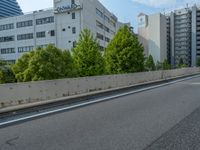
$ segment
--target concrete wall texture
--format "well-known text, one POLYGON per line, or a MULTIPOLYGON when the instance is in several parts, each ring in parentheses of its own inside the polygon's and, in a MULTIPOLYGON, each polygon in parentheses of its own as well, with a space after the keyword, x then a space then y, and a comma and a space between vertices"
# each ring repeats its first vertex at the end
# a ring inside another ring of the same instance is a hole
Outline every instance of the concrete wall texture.
POLYGON ((124 87, 151 81, 166 79, 175 77, 179 76, 195 74, 200 72, 200 68, 187 68, 183 69, 171 70, 163 71, 147 72, 130 74, 116 75, 99 76, 91 77, 77 78, 46 81, 32 82, 24 83, 8 84, 4 84, 0 85, 0 108, 11 106, 15 106, 21 104, 25 104, 30 103, 50 100, 65 97, 77 95, 90 93, 96 91, 101 91, 116 88, 124 87))

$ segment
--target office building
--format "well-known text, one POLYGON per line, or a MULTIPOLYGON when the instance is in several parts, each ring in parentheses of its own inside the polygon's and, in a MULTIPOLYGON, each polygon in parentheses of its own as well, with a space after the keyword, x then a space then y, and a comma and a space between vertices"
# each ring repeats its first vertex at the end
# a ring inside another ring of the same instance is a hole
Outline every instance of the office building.
MULTIPOLYGON (((156 24, 152 24, 153 28, 157 25, 163 24, 163 28, 167 27, 166 28, 167 44, 167 57, 170 64, 174 67, 178 67, 181 61, 182 60, 185 65, 190 66, 196 66, 198 58, 199 60, 200 58, 200 6, 194 5, 194 6, 176 10, 173 11, 164 15, 166 19, 163 20, 161 19, 154 22, 156 24)), ((139 26, 138 32, 140 37, 144 38, 143 39, 139 38, 140 42, 144 45, 146 53, 146 55, 148 51, 150 55, 151 54, 151 50, 148 46, 147 42, 143 42, 146 40, 150 39, 154 37, 154 35, 150 35, 149 31, 150 32, 154 30, 145 30, 145 32, 147 32, 148 37, 144 36, 147 33, 143 34, 145 28, 139 26)), ((162 30, 161 31, 159 27, 154 31, 155 33, 160 32, 161 38, 165 37, 165 35, 162 30)), ((148 23, 149 26, 148 29, 151 28, 151 24, 148 23)), ((166 43, 165 42, 163 46, 164 48, 166 43)), ((147 15, 145 17, 149 18, 147 15)), ((153 16, 155 15, 151 15, 149 16, 153 16)))
POLYGON ((143 44, 144 50, 145 55, 147 56, 152 55, 153 58, 155 63, 159 62, 163 62, 167 57, 167 40, 166 21, 166 17, 163 15, 159 13, 157 14, 147 16, 147 15, 142 13, 138 15, 138 37, 139 41, 143 44))
POLYGON ((22 11, 19 6, 16 0, 0 0, 0 19, 3 18, 12 16, 21 15, 22 15, 22 11))
POLYGON ((79 34, 84 28, 88 28, 91 32, 97 39, 101 48, 104 49, 115 34, 119 27, 124 24, 119 22, 116 16, 109 11, 97 0, 54 0, 54 5, 52 9, 43 10, 35 11, 33 13, 2 19, 0 21, 0 57, 5 60, 13 62, 18 58, 24 53, 33 50, 34 47, 38 46, 42 47, 48 44, 52 44, 59 48, 71 50, 70 49, 75 46, 76 42, 79 38, 79 34))

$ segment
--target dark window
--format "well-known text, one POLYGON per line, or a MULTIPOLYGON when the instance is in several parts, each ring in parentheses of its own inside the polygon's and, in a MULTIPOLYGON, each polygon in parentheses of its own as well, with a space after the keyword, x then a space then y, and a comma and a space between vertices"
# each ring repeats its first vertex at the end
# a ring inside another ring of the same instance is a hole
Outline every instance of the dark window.
POLYGON ((45 31, 41 32, 37 32, 36 35, 37 38, 42 38, 46 37, 45 31))
POLYGON ((1 54, 8 54, 15 53, 15 49, 13 48, 4 48, 2 49, 1 50, 1 54))
POLYGON ((22 40, 33 39, 33 33, 27 33, 29 34, 25 34, 17 35, 17 40, 22 40))
POLYGON ((29 26, 33 26, 33 21, 31 20, 27 20, 29 21, 17 22, 16 26, 18 27, 16 28, 28 27, 29 26))
POLYGON ((5 37, 0 37, 0 42, 7 42, 14 41, 15 37, 14 39, 14 36, 9 36, 5 37))
POLYGON ((75 34, 76 34, 76 27, 73 27, 72 29, 72 33, 75 34))
POLYGON ((103 29, 104 27, 104 26, 101 22, 97 21, 96 20, 96 24, 99 28, 103 29))
POLYGON ((36 25, 46 24, 49 23, 53 23, 54 21, 54 17, 52 16, 53 17, 49 17, 38 19, 36 21, 36 25))
POLYGON ((102 34, 98 33, 97 32, 96 38, 99 39, 104 40, 104 36, 102 34))
POLYGON ((14 29, 14 24, 13 23, 11 24, 0 25, 0 31, 12 29, 14 29))
POLYGON ((108 42, 110 42, 110 39, 107 37, 105 37, 105 41, 108 42))
POLYGON ((73 12, 72 15, 72 19, 76 19, 75 12, 73 12))
POLYGON ((51 30, 50 33, 51 36, 55 36, 55 31, 53 30, 51 30))
POLYGON ((73 44, 73 48, 77 47, 76 46, 76 41, 74 41, 73 44))

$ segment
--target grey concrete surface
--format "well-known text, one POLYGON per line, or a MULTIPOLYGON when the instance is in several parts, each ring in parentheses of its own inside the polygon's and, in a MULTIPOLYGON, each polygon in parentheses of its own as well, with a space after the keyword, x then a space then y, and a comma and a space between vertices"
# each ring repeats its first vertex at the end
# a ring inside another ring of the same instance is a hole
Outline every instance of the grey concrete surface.
POLYGON ((154 142, 148 146, 145 150, 200 150, 200 108, 199 108, 175 126, 170 130, 163 135, 154 142))
MULTIPOLYGON (((163 135, 178 124, 185 123, 181 121, 200 107, 200 78, 196 78, 191 80, 186 81, 163 87, 132 95, 97 104, 88 106, 62 113, 34 120, 5 128, 0 129, 0 150, 141 150, 146 148, 152 143, 153 143, 163 135)), ((200 126, 196 126, 196 131, 200 130, 200 126)), ((187 128, 185 132, 190 131, 187 128)))
POLYGON ((41 102, 57 99, 64 98, 71 96, 83 94, 88 94, 95 91, 103 91, 116 88, 131 86, 138 84, 154 81, 167 79, 172 78, 179 76, 185 76, 200 73, 200 68, 193 67, 195 68, 187 68, 171 70, 160 71, 146 72, 127 74, 114 75, 110 75, 90 77, 78 78, 66 79, 46 81, 32 82, 24 83, 6 84, 0 85, 0 109, 3 108, 21 105, 26 104, 41 102))

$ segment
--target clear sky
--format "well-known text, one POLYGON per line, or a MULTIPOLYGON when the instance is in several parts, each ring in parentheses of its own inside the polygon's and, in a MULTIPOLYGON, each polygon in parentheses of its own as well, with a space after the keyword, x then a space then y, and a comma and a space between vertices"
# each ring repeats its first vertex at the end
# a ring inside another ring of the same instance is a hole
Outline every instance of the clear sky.
MULTIPOLYGON (((191 5, 195 3, 200 4, 200 0, 100 0, 106 7, 118 17, 120 21, 125 22, 131 22, 132 26, 137 30, 137 15, 141 12, 148 14, 152 14, 152 13, 168 11, 177 8, 185 7, 187 3, 191 5)), ((22 8, 23 12, 28 12, 41 9, 53 7, 53 0, 17 0, 22 8)))

